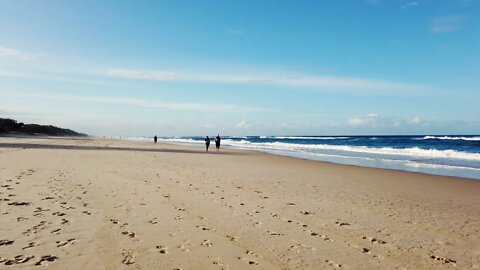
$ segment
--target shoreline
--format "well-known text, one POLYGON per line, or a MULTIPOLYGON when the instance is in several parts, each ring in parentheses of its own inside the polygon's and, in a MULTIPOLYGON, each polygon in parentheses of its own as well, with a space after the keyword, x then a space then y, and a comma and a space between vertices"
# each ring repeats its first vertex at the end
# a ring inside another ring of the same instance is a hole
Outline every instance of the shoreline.
MULTIPOLYGON (((338 165, 340 168, 344 166, 363 169, 370 169, 382 171, 384 170, 402 173, 408 173, 445 178, 452 178, 460 180, 475 181, 479 181, 480 178, 472 178, 459 176, 430 173, 390 168, 367 166, 353 164, 341 163, 310 158, 279 153, 274 153, 274 151, 265 151, 254 149, 244 149, 230 145, 223 146, 221 151, 217 153, 215 148, 210 147, 210 151, 206 153, 203 146, 191 144, 160 142, 155 144, 147 141, 138 141, 121 138, 106 138, 94 136, 89 136, 85 137, 77 136, 58 137, 54 136, 36 136, 16 137, 18 136, 0 136, 0 139, 4 138, 21 139, 52 140, 80 140, 128 142, 133 144, 137 143, 143 146, 174 146, 174 148, 165 150, 159 149, 151 149, 152 152, 185 152, 192 151, 192 153, 218 154, 224 154, 226 148, 228 149, 227 153, 233 153, 237 154, 246 153, 264 155, 275 157, 281 157, 294 160, 304 160, 302 161, 331 165, 338 165), (189 150, 180 150, 184 148, 189 150)), ((49 146, 53 149, 92 150, 128 150, 128 148, 118 148, 106 147, 105 149, 101 149, 101 147, 74 147, 63 144, 65 145, 49 146)), ((42 146, 34 143, 26 144, 6 144, 0 141, 0 148, 29 148, 34 149, 39 148, 43 148, 42 146)), ((140 148, 136 148, 137 151, 145 151, 140 148)))
MULTIPOLYGON (((394 165, 390 164, 386 161, 378 160, 352 162, 358 157, 336 156, 326 154, 300 153, 293 151, 269 149, 250 149, 247 147, 241 147, 233 145, 225 145, 221 147, 224 148, 242 151, 253 151, 266 154, 278 156, 282 156, 320 162, 325 162, 329 163, 369 168, 374 168, 400 171, 418 173, 430 175, 453 177, 475 180, 480 180, 480 169, 467 167, 453 166, 441 164, 410 164, 398 164, 394 165)), ((161 141, 160 143, 190 147, 202 147, 200 144, 194 143, 161 141)), ((115 138, 115 139, 134 142, 146 143, 149 141, 124 138, 115 138)))
POLYGON ((0 233, 7 244, 0 246, 0 264, 11 262, 27 269, 36 269, 35 264, 46 265, 52 269, 177 269, 246 269, 253 267, 266 269, 480 269, 480 242, 477 237, 480 226, 480 181, 470 179, 330 163, 268 154, 260 152, 227 149, 220 153, 205 153, 202 148, 93 138, 79 140, 57 139, 0 139, 0 233), (5 143, 17 145, 9 148, 3 147, 5 143))

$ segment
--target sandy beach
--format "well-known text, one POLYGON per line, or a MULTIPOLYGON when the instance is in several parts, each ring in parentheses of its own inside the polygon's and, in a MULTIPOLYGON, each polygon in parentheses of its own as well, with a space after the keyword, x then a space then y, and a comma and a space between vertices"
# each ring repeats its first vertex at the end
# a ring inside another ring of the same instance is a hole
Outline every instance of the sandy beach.
POLYGON ((86 138, 57 139, 49 138, 2 138, 0 142, 0 269, 7 269, 137 269, 480 269, 480 181, 396 171, 332 164, 264 154, 255 152, 226 149, 219 153, 205 153, 203 148, 160 144, 86 138))

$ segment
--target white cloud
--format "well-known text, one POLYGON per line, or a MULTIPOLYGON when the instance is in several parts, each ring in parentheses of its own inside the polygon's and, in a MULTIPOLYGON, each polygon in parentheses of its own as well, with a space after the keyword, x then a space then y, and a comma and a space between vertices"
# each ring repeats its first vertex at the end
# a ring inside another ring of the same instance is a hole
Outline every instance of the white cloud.
POLYGON ((465 22, 467 18, 467 16, 440 16, 442 17, 437 17, 433 19, 430 23, 430 32, 435 33, 443 33, 452 32, 457 30, 461 28, 465 22))
POLYGON ((34 55, 17 49, 9 48, 0 46, 0 58, 5 57, 10 57, 25 60, 29 60, 34 59, 34 55))
POLYGON ((245 74, 216 72, 206 73, 193 72, 157 71, 122 69, 114 69, 106 71, 106 75, 128 79, 135 79, 150 80, 168 82, 168 81, 183 82, 213 83, 226 84, 244 84, 267 85, 300 88, 326 90, 339 90, 337 89, 383 92, 401 92, 405 91, 416 92, 427 89, 425 87, 417 85, 379 80, 361 78, 322 76, 312 76, 285 74, 245 74))
POLYGON ((246 120, 243 120, 241 121, 237 124, 235 126, 236 128, 243 129, 247 129, 251 126, 250 125, 246 120))
POLYGON ((347 120, 347 126, 354 128, 363 132, 372 133, 377 133, 379 134, 386 131, 408 131, 417 130, 417 133, 421 128, 425 128, 430 125, 430 121, 425 121, 418 116, 416 116, 410 119, 407 119, 399 117, 387 117, 371 113, 371 114, 364 115, 352 117, 347 120))
POLYGON ((413 118, 411 122, 414 124, 421 124, 422 122, 421 118, 417 116, 413 118))
POLYGON ((379 115, 372 113, 364 116, 356 116, 349 119, 348 118, 347 124, 352 127, 371 126, 375 125, 377 121, 379 115))

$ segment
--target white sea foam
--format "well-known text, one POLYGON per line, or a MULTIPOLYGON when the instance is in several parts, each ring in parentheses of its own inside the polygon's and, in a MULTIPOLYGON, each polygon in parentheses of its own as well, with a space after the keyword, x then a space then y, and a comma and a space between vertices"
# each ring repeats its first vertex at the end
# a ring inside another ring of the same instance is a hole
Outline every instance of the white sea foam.
MULTIPOLYGON (((386 156, 399 156, 416 158, 439 159, 450 159, 474 161, 480 161, 480 153, 473 153, 451 150, 424 149, 419 147, 403 148, 379 147, 355 146, 339 145, 317 144, 302 144, 278 142, 266 142, 264 143, 252 142, 246 139, 239 140, 225 139, 221 141, 226 145, 240 148, 264 150, 273 150, 295 152, 310 152, 333 151, 342 152, 346 154, 350 153, 371 154, 386 156)), ((167 139, 163 138, 159 138, 159 141, 170 143, 191 144, 203 144, 204 140, 198 140, 187 138, 171 138, 167 139)), ((141 140, 146 138, 137 138, 141 140)))
POLYGON ((204 143, 203 141, 191 139, 190 138, 184 139, 186 138, 159 138, 158 140, 161 142, 172 143, 189 144, 200 144, 204 143))
POLYGON ((457 140, 474 141, 480 141, 480 136, 470 137, 459 137, 441 136, 426 136, 422 138, 425 140, 433 139, 442 140, 457 140))
MULTIPOLYGON (((279 139, 290 139, 294 140, 294 139, 313 140, 330 140, 343 139, 347 139, 351 137, 317 137, 311 136, 313 137, 307 136, 275 136, 270 138, 279 139)), ((262 136, 262 137, 267 138, 266 136, 262 136)))
POLYGON ((118 139, 134 141, 151 141, 153 140, 153 136, 152 138, 146 137, 114 137, 112 138, 118 139))
POLYGON ((397 149, 397 148, 384 147, 380 148, 361 146, 332 145, 320 144, 310 145, 278 142, 264 143, 253 143, 247 140, 236 141, 230 140, 225 140, 226 144, 242 148, 275 150, 292 151, 319 151, 324 150, 371 154, 384 155, 405 156, 425 158, 457 159, 476 161, 480 161, 480 153, 473 153, 451 150, 421 149, 417 147, 397 149))
POLYGON ((476 171, 480 171, 480 168, 475 168, 462 166, 456 165, 455 166, 451 165, 439 164, 434 164, 424 163, 413 161, 406 161, 403 163, 407 166, 413 167, 416 168, 422 168, 441 169, 452 169, 452 170, 456 169, 467 170, 476 171))

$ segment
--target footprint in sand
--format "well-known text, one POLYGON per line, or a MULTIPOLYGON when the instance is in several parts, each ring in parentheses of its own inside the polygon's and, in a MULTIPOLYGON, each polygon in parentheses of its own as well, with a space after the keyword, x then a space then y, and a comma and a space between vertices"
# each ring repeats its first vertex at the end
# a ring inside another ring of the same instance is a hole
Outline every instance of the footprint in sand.
POLYGON ((430 258, 434 260, 439 261, 443 264, 451 263, 455 264, 456 262, 456 260, 451 259, 444 257, 437 256, 435 255, 431 255, 430 258))
POLYGON ((229 235, 226 235, 226 239, 227 237, 230 241, 235 242, 237 241, 237 237, 229 235))
POLYGON ((284 236, 286 235, 282 233, 278 233, 273 231, 267 231, 267 233, 268 233, 272 236, 284 236))
POLYGON ((335 268, 342 268, 343 266, 344 265, 338 264, 330 260, 326 259, 325 262, 331 266, 335 268))
POLYGON ((210 240, 206 239, 201 243, 202 246, 207 247, 211 247, 213 244, 210 240))
POLYGON ((177 248, 184 252, 189 252, 190 251, 185 245, 181 244, 182 245, 178 245, 177 248))
POLYGON ((22 255, 18 255, 11 259, 9 259, 0 257, 0 263, 4 263, 6 265, 12 265, 25 263, 29 261, 33 258, 34 258, 34 255, 28 256, 22 255))
POLYGON ((26 235, 35 234, 39 231, 45 229, 45 224, 48 222, 44 221, 41 221, 40 223, 36 225, 31 228, 28 229, 24 232, 22 233, 26 235))
POLYGON ((215 258, 212 262, 212 264, 217 265, 220 267, 222 268, 220 269, 226 269, 224 268, 225 266, 225 265, 222 261, 221 263, 221 259, 219 257, 215 258))
POLYGON ((35 242, 29 242, 27 246, 22 248, 22 250, 23 250, 35 247, 36 246, 37 246, 39 245, 35 242))
POLYGON ((128 231, 124 231, 123 230, 122 235, 130 236, 129 237, 133 239, 134 238, 136 237, 136 233, 134 232, 128 231))
POLYGON ((14 240, 9 240, 3 239, 5 240, 0 240, 0 246, 5 246, 10 245, 14 243, 14 240))
POLYGON ((58 234, 64 229, 58 228, 60 229, 56 229, 50 232, 53 234, 58 234))
POLYGON ((160 245, 157 245, 156 248, 157 249, 159 250, 159 253, 163 254, 167 254, 168 252, 168 247, 160 245))
POLYGON ((123 250, 122 251, 122 257, 123 255, 122 263, 128 265, 133 264, 135 261, 135 255, 133 250, 131 249, 125 249, 123 250))
POLYGON ((111 222, 114 224, 118 224, 119 221, 116 219, 110 219, 110 223, 111 222))
POLYGON ((347 227, 351 225, 350 223, 346 222, 337 222, 339 221, 335 222, 335 224, 337 224, 339 226, 347 226, 347 227))
POLYGON ((61 247, 71 244, 73 244, 76 240, 72 238, 73 239, 69 239, 65 241, 56 241, 57 245, 57 247, 61 247))
POLYGON ((196 227, 201 229, 203 231, 208 231, 213 229, 208 227, 203 226, 199 226, 197 225, 196 227))
POLYGON ((43 256, 42 256, 40 260, 34 265, 39 266, 40 266, 49 262, 53 262, 58 259, 58 257, 53 255, 45 255, 43 256))
POLYGON ((243 257, 239 256, 241 257, 238 257, 238 259, 244 261, 250 265, 251 266, 257 266, 260 264, 257 261, 251 260, 247 258, 243 257))
POLYGON ((156 218, 154 218, 149 221, 148 222, 148 223, 153 224, 157 224, 158 222, 158 218, 154 217, 156 218))
POLYGON ((28 202, 20 201, 17 201, 10 203, 7 205, 20 206, 28 206, 32 203, 28 202))
POLYGON ((41 207, 36 207, 34 211, 35 212, 43 212, 50 211, 50 209, 41 207))
POLYGON ((184 252, 188 252, 190 251, 188 247, 186 246, 191 246, 191 244, 190 239, 186 239, 188 240, 184 240, 182 244, 178 245, 177 248, 184 252))
POLYGON ((259 221, 256 221, 253 226, 258 227, 262 227, 263 222, 259 221))
POLYGON ((361 237, 366 240, 368 239, 370 242, 380 244, 385 244, 388 242, 379 239, 370 237, 367 237, 363 236, 365 237, 361 237))

